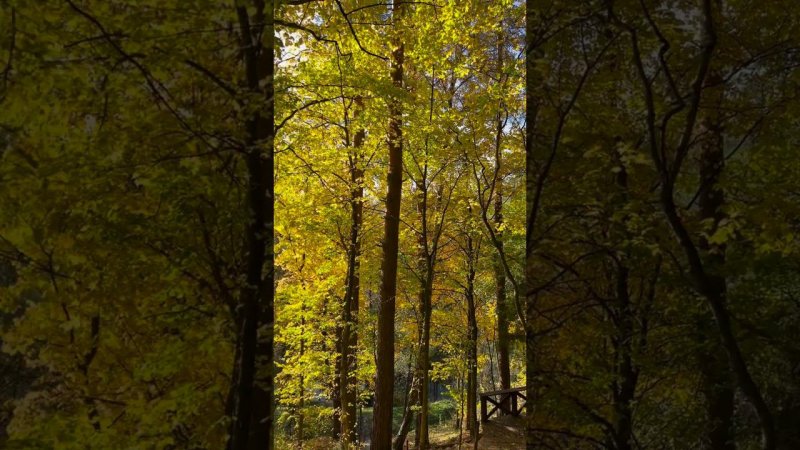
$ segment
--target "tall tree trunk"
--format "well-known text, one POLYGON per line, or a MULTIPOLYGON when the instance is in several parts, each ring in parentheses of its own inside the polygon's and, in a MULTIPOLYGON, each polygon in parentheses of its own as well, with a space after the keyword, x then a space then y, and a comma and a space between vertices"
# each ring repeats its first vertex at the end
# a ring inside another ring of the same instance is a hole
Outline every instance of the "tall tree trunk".
MULTIPOLYGON (((701 376, 701 390, 706 400, 707 438, 708 449, 717 450, 732 450, 736 448, 735 441, 734 420, 735 392, 723 355, 723 349, 718 337, 712 333, 707 325, 714 319, 709 312, 701 316, 698 321, 698 332, 702 350, 698 356, 701 376)), ((724 92, 721 76, 715 71, 709 74, 709 84, 720 86, 707 90, 708 103, 712 108, 701 121, 701 127, 707 135, 702 144, 700 159, 700 186, 698 201, 700 219, 712 222, 712 227, 708 234, 712 235, 717 229, 724 216, 723 209, 725 201, 724 192, 718 183, 719 175, 724 166, 724 139, 720 108, 723 102, 724 92)), ((704 236, 698 241, 698 247, 705 260, 710 276, 718 277, 718 284, 723 297, 727 290, 727 283, 724 277, 724 269, 726 248, 724 244, 715 244, 708 241, 704 236)))
POLYGON ((101 430, 101 426, 98 409, 94 397, 94 385, 90 382, 89 373, 89 369, 97 354, 99 348, 100 326, 100 315, 93 315, 91 319, 90 332, 90 347, 83 357, 83 361, 79 364, 79 368, 83 376, 87 395, 84 400, 84 402, 88 409, 88 418, 94 430, 98 432, 101 430))
POLYGON ((465 291, 465 295, 467 302, 468 326, 468 349, 467 353, 468 361, 468 369, 467 392, 466 406, 467 410, 466 419, 467 429, 469 430, 471 439, 476 442, 478 437, 479 427, 477 415, 477 392, 478 388, 477 367, 477 353, 478 327, 476 315, 476 309, 474 283, 476 274, 475 265, 475 251, 472 236, 467 236, 467 280, 465 291))
POLYGON ((230 399, 232 420, 228 444, 228 450, 272 450, 274 445, 273 426, 274 387, 273 383, 274 267, 274 89, 274 2, 257 0, 252 22, 246 6, 236 1, 236 10, 238 19, 247 91, 265 100, 264 111, 256 112, 246 120, 244 148, 247 173, 247 205, 249 222, 246 229, 244 254, 246 263, 245 284, 240 290, 238 302, 236 356, 230 399))
POLYGON ((435 274, 435 263, 438 241, 437 236, 439 230, 435 231, 431 240, 429 217, 428 190, 430 186, 427 162, 422 167, 422 176, 419 183, 418 206, 421 221, 420 232, 418 236, 420 285, 419 302, 419 311, 421 319, 419 337, 419 348, 417 362, 417 378, 419 382, 419 400, 420 410, 417 416, 416 439, 416 449, 425 450, 429 447, 429 398, 430 338, 433 286, 435 274))
MULTIPOLYGON (((493 218, 496 229, 498 252, 495 258, 494 269, 496 298, 498 366, 500 378, 501 389, 511 389, 510 358, 510 342, 509 323, 510 309, 507 303, 506 280, 505 270, 500 259, 503 248, 503 234, 502 230, 503 224, 503 181, 502 150, 503 129, 505 121, 503 117, 503 101, 501 100, 496 116, 495 143, 495 166, 497 173, 495 184, 494 213, 493 218)), ((496 69, 497 75, 500 80, 504 79, 503 70, 504 38, 501 32, 497 38, 497 54, 496 69)))
POLYGON ((617 331, 613 344, 615 352, 616 368, 616 376, 613 384, 614 430, 614 442, 616 450, 631 450, 633 442, 633 403, 638 380, 638 370, 633 361, 633 350, 634 314, 630 299, 629 288, 629 270, 621 260, 616 269, 616 295, 617 331))
MULTIPOLYGON (((294 413, 296 424, 295 437, 297 442, 298 448, 302 449, 304 440, 304 428, 305 384, 305 377, 302 371, 298 376, 299 393, 298 394, 298 403, 294 413)), ((301 328, 299 354, 298 356, 301 361, 304 356, 305 352, 305 323, 305 302, 303 302, 301 306, 301 328)))
POLYGON ((460 449, 462 445, 463 441, 464 422, 465 418, 464 416, 465 404, 464 398, 465 398, 467 386, 462 383, 461 386, 461 395, 459 403, 460 411, 459 409, 459 414, 456 420, 456 425, 459 431, 458 433, 459 437, 458 442, 458 448, 460 449))
MULTIPOLYGON (((614 414, 613 427, 613 441, 615 450, 631 450, 633 443, 633 405, 640 371, 633 361, 634 327, 636 320, 634 307, 631 303, 629 284, 630 274, 628 263, 630 256, 628 251, 618 253, 614 262, 615 289, 614 296, 617 300, 612 306, 615 312, 615 333, 611 340, 614 353, 615 375, 612 385, 612 393, 614 414)), ((623 212, 629 203, 628 182, 628 174, 621 154, 615 148, 613 156, 615 163, 619 168, 615 176, 615 183, 620 192, 615 197, 615 209, 623 212)), ((623 235, 625 239, 629 239, 628 235, 623 235)))
MULTIPOLYGON (((343 450, 349 450, 357 441, 356 425, 357 389, 356 369, 357 365, 357 331, 359 304, 360 280, 361 232, 363 218, 363 180, 364 172, 360 153, 365 137, 365 129, 360 129, 355 134, 353 140, 353 151, 350 158, 350 176, 352 185, 350 202, 351 212, 351 224, 349 240, 347 281, 342 318, 342 341, 340 362, 341 366, 339 383, 341 404, 341 440, 343 450)), ((362 100, 357 98, 354 119, 359 116, 363 108, 362 100)))
MULTIPOLYGON (((341 393, 342 389, 341 380, 341 376, 343 368, 342 360, 343 356, 344 324, 338 324, 335 328, 335 340, 334 349, 335 353, 333 357, 334 375, 332 383, 330 396, 333 408, 333 413, 331 418, 332 432, 332 437, 337 440, 341 438, 342 426, 341 418, 342 412, 342 400, 341 393)), ((330 364, 330 360, 326 358, 326 365, 330 364)), ((343 309, 345 308, 343 302, 343 309)))
MULTIPOLYGON (((379 303, 376 346, 377 350, 375 396, 375 402, 373 413, 372 448, 376 450, 387 450, 391 449, 392 429, 392 416, 394 385, 394 337, 395 305, 398 259, 400 206, 401 202, 403 164, 402 157, 402 106, 399 98, 390 98, 389 107, 388 140, 389 160, 383 246, 382 277, 379 303)), ((393 40, 390 75, 394 88, 403 89, 403 79, 404 46, 399 36, 403 11, 403 4, 395 4, 393 13, 396 36, 393 40)))
POLYGON ((419 381, 419 403, 420 407, 416 431, 416 449, 427 450, 429 446, 429 418, 430 350, 430 333, 432 306, 432 292, 434 272, 433 264, 430 260, 431 256, 426 256, 427 265, 420 297, 420 308, 422 315, 422 329, 420 335, 420 347, 417 362, 417 369, 419 381))
POLYGON ((530 294, 534 282, 533 259, 534 244, 533 239, 533 231, 537 215, 536 181, 538 177, 536 162, 534 156, 534 132, 538 110, 538 99, 536 95, 539 77, 536 68, 535 61, 543 56, 535 41, 537 17, 534 0, 526 0, 525 72, 526 83, 525 94, 526 102, 525 119, 526 123, 525 140, 526 166, 526 248, 524 290, 525 294, 525 345, 526 375, 526 449, 531 450, 538 448, 535 427, 534 410, 536 378, 535 335, 534 324, 536 319, 535 296, 530 294))
POLYGON ((419 388, 417 385, 418 379, 415 375, 417 371, 415 366, 413 370, 411 364, 409 364, 408 373, 406 380, 407 391, 406 392, 403 419, 398 430, 397 435, 394 440, 393 447, 394 450, 402 450, 414 419, 414 409, 417 405, 418 400, 419 388))
MULTIPOLYGON (((441 211, 441 221, 435 221, 431 227, 429 196, 429 190, 432 185, 432 179, 429 175, 428 157, 429 153, 429 141, 427 136, 425 142, 425 161, 421 169, 421 180, 415 180, 418 187, 418 211, 421 221, 420 231, 418 237, 420 286, 420 309, 421 325, 417 370, 420 388, 419 393, 420 409, 416 431, 416 448, 420 450, 427 450, 429 446, 429 421, 430 399, 429 393, 430 377, 430 336, 432 309, 433 288, 440 236, 443 229, 443 224, 449 199, 441 211)), ((430 95, 429 124, 432 124, 435 98, 435 83, 432 79, 430 95)), ((443 190, 441 184, 436 191, 437 204, 441 206, 443 190)))
POLYGON ((724 353, 717 336, 709 332, 713 319, 709 313, 698 318, 697 324, 698 342, 700 350, 697 356, 697 361, 700 373, 700 390, 705 400, 706 424, 704 428, 707 433, 703 447, 712 450, 732 450, 736 449, 734 421, 735 401, 735 392, 728 365, 724 353))

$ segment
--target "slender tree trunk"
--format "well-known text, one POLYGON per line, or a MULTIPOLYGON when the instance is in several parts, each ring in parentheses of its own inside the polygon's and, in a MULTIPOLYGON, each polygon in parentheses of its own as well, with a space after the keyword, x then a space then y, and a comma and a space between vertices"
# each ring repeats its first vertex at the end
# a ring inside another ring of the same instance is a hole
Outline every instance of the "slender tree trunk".
MULTIPOLYGON (((420 388, 419 393, 420 409, 416 431, 416 448, 420 450, 426 450, 430 447, 429 438, 429 422, 430 400, 429 390, 430 382, 430 337, 433 289, 438 251, 439 241, 443 227, 443 222, 449 201, 441 211, 441 221, 436 221, 431 225, 429 197, 429 190, 432 185, 427 158, 429 154, 429 144, 426 136, 425 143, 425 161, 421 169, 421 179, 416 181, 419 188, 417 207, 421 224, 418 236, 420 287, 420 299, 419 306, 420 310, 421 324, 417 370, 420 388)), ((434 82, 431 81, 429 123, 432 123, 435 94, 434 82)), ((437 205, 442 205, 443 188, 441 184, 436 191, 437 205)))
POLYGON ((246 120, 244 148, 247 173, 247 202, 249 222, 246 229, 244 254, 246 263, 245 285, 240 289, 236 322, 237 327, 236 358, 230 396, 232 420, 228 444, 228 450, 271 450, 274 445, 273 427, 274 389, 273 385, 274 263, 274 88, 273 84, 274 66, 274 1, 255 1, 256 7, 252 20, 246 6, 237 2, 236 10, 238 18, 247 91, 266 100, 264 111, 255 113, 246 120), (252 31, 263 29, 263 38, 252 31))
MULTIPOLYGON (((359 304, 360 281, 361 231, 363 220, 363 181, 364 171, 361 166, 362 160, 360 153, 365 136, 365 130, 361 129, 353 135, 353 150, 350 160, 350 175, 352 186, 350 202, 351 212, 351 226, 349 239, 347 280, 342 319, 342 342, 340 362, 341 366, 339 383, 341 403, 341 423, 342 433, 341 438, 343 450, 347 450, 357 442, 356 423, 356 415, 357 397, 356 392, 357 344, 358 338, 357 331, 359 304)), ((362 101, 359 97, 356 101, 356 110, 354 118, 359 116, 363 107, 362 101)))
POLYGON ((537 215, 536 188, 537 172, 534 154, 534 132, 538 110, 538 100, 536 96, 539 78, 536 68, 536 60, 542 57, 540 50, 535 46, 536 24, 537 16, 535 8, 535 0, 526 0, 526 33, 525 42, 526 104, 525 119, 526 123, 525 140, 526 166, 526 245, 525 278, 523 284, 525 292, 525 329, 526 389, 526 449, 531 450, 537 449, 538 445, 536 438, 534 411, 536 376, 535 334, 534 325, 537 317, 535 305, 535 297, 530 294, 534 282, 533 259, 534 246, 533 233, 537 215))
POLYGON ((421 450, 427 450, 429 446, 429 405, 430 401, 429 397, 430 371, 430 334, 432 303, 432 291, 434 272, 432 261, 431 263, 428 257, 428 264, 427 271, 421 293, 421 303, 420 307, 422 315, 422 325, 419 354, 417 361, 417 368, 419 380, 419 400, 420 410, 418 416, 418 425, 416 431, 416 447, 421 450))
POLYGON ((429 447, 429 387, 430 379, 429 375, 430 361, 430 334, 432 307, 433 286, 435 274, 435 261, 437 250, 438 240, 435 236, 431 240, 428 216, 429 205, 428 192, 429 185, 427 163, 424 163, 422 177, 419 184, 418 203, 418 210, 421 220, 420 232, 418 238, 420 283, 419 304, 419 311, 421 319, 419 338, 419 348, 417 362, 417 378, 419 382, 419 398, 420 410, 417 416, 416 439, 416 449, 425 450, 429 447))
MULTIPOLYGON (((402 157, 402 106, 399 98, 391 98, 389 104, 388 144, 389 156, 389 166, 387 184, 386 209, 384 229, 381 289, 378 308, 376 377, 375 390, 375 402, 373 413, 372 448, 376 450, 387 450, 391 449, 392 431, 392 416, 394 385, 394 340, 395 302, 397 278, 400 207, 401 201, 403 164, 402 157)), ((400 38, 394 37, 390 72, 393 85, 399 90, 403 87, 404 46, 400 38)), ((395 32, 399 35, 403 8, 402 4, 394 6, 395 32)))
POLYGON ((417 406, 419 389, 417 385, 419 379, 415 376, 416 370, 416 366, 413 370, 409 363, 408 374, 406 380, 407 391, 406 392, 403 418, 393 444, 393 450, 402 450, 414 419, 414 407, 417 406))
MULTIPOLYGON (((633 445, 633 404, 639 376, 639 371, 633 360, 635 312, 631 302, 629 285, 630 277, 630 271, 628 264, 631 255, 627 252, 620 252, 614 260, 615 292, 616 301, 612 306, 615 311, 615 332, 611 340, 614 355, 615 375, 612 385, 612 393, 614 414, 612 439, 616 450, 630 450, 633 445)), ((624 211, 629 202, 628 185, 628 174, 621 155, 615 150, 613 157, 615 162, 619 169, 615 177, 615 183, 619 191, 614 200, 616 210, 624 211)))
POLYGON ((617 334, 614 339, 614 344, 617 373, 613 385, 613 405, 615 413, 614 428, 614 441, 616 450, 631 450, 633 442, 633 403, 638 380, 638 371, 633 362, 633 351, 634 313, 630 302, 629 285, 629 270, 622 260, 617 267, 616 293, 617 301, 617 334))
POLYGON ((700 349, 697 356, 700 375, 700 390, 705 400, 706 416, 706 422, 705 429, 707 434, 703 448, 711 450, 732 450, 736 449, 734 421, 735 401, 735 392, 724 352, 719 343, 718 337, 709 332, 709 327, 713 326, 713 319, 709 313, 700 317, 698 321, 698 342, 700 349))
POLYGON ((456 421, 456 424, 459 430, 458 448, 461 449, 463 440, 464 423, 465 417, 464 418, 465 407, 465 403, 466 403, 464 398, 466 394, 466 390, 467 386, 462 383, 461 395, 459 405, 460 408, 458 417, 456 421))
MULTIPOLYGON (((337 324, 335 331, 336 335, 334 348, 335 354, 333 358, 334 370, 334 375, 332 383, 330 396, 333 408, 332 421, 332 437, 337 440, 341 437, 342 429, 342 401, 341 392, 342 390, 341 379, 343 367, 342 359, 344 355, 343 347, 344 333, 344 324, 337 324)), ((326 357, 326 365, 331 363, 326 357)))
MULTIPOLYGON (((495 165, 497 173, 495 184, 494 213, 493 218, 496 229, 498 252, 495 258, 494 269, 496 298, 498 367, 500 378, 501 389, 511 389, 510 358, 510 342, 509 323, 510 309, 507 303, 506 280, 505 270, 500 260, 503 247, 503 234, 502 230, 503 224, 503 176, 502 151, 503 129, 505 121, 503 117, 503 101, 501 100, 496 116, 495 143, 495 165)), ((503 79, 503 69, 504 39, 501 32, 497 38, 497 53, 496 70, 498 79, 503 79)))
POLYGON ((97 354, 99 348, 100 326, 100 315, 95 315, 91 317, 90 334, 90 348, 85 354, 79 366, 81 372, 85 383, 85 387, 87 394, 84 403, 88 409, 88 418, 94 430, 99 432, 101 429, 101 424, 99 418, 99 414, 96 403, 94 399, 94 385, 90 382, 89 373, 89 369, 97 354))
MULTIPOLYGON (((495 346, 490 345, 497 340, 488 338, 485 339, 486 343, 487 353, 489 357, 489 372, 490 382, 493 389, 496 389, 497 384, 494 369, 495 365, 494 363, 496 351, 495 346)), ((492 338, 496 338, 493 335, 492 338)))
MULTIPOLYGON (((736 448, 735 441, 734 419, 735 393, 727 366, 723 356, 723 349, 718 337, 709 331, 713 318, 707 312, 698 319, 698 332, 702 350, 698 356, 701 376, 701 389, 706 400, 707 440, 708 448, 715 450, 732 450, 736 448)), ((717 182, 724 165, 724 137, 719 108, 722 106, 724 91, 721 81, 721 77, 715 70, 709 76, 709 83, 721 85, 707 90, 708 103, 713 107, 702 120, 701 127, 707 135, 702 144, 700 159, 700 187, 698 202, 700 219, 711 221, 712 225, 709 235, 714 233, 724 218, 723 208, 725 201, 724 192, 717 182)), ((723 297, 728 289, 724 275, 725 255, 726 249, 724 244, 713 244, 702 236, 698 243, 698 247, 704 257, 710 276, 718 277, 718 284, 723 297)))
MULTIPOLYGON (((505 271, 501 264, 498 260, 500 256, 495 256, 496 261, 494 265, 496 306, 497 340, 497 363, 501 389, 509 389, 511 385, 510 362, 510 340, 508 312, 505 271)), ((498 190, 495 205, 495 220, 498 227, 502 225, 502 191, 501 184, 503 183, 498 180, 498 190)), ((498 244, 502 246, 502 240, 498 244)), ((499 233, 498 238, 502 239, 499 233)))
POLYGON ((468 371, 467 394, 466 409, 467 407, 466 423, 471 438, 475 443, 478 439, 479 427, 477 415, 477 393, 478 389, 477 368, 477 355, 478 327, 476 315, 476 310, 474 284, 476 274, 474 258, 475 252, 472 236, 467 236, 467 263, 468 267, 465 294, 467 302, 468 326, 468 371))
MULTIPOLYGON (((296 425, 297 425, 296 434, 296 439, 299 450, 303 448, 304 438, 304 416, 305 384, 305 375, 301 372, 298 377, 299 392, 297 397, 299 397, 297 407, 295 411, 296 425)), ((303 303, 301 311, 303 315, 301 318, 301 332, 299 354, 298 356, 301 361, 305 353, 305 338, 303 337, 305 334, 305 304, 303 303)))

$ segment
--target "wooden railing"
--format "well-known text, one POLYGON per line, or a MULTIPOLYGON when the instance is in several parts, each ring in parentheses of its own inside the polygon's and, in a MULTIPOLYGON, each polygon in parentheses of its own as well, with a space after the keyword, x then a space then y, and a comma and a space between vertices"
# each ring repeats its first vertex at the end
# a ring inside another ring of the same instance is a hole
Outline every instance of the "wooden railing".
POLYGON ((481 409, 481 422, 487 422, 492 415, 499 410, 514 416, 519 416, 524 409, 526 401, 526 387, 520 387, 508 389, 480 393, 481 409), (491 410, 487 409, 490 402, 493 406, 491 410), (522 400, 522 403, 518 402, 518 398, 522 400))

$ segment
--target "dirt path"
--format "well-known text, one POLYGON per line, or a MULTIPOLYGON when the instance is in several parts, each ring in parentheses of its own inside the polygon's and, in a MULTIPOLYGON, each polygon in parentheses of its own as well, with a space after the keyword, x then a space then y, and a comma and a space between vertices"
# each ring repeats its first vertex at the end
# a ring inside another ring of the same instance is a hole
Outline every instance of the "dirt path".
MULTIPOLYGON (((480 438, 478 444, 478 450, 524 450, 525 446, 524 441, 524 428, 525 424, 523 418, 508 416, 492 419, 488 423, 482 424, 480 438)), ((459 448, 457 439, 431 447, 439 449, 455 450, 459 448)), ((462 442, 461 447, 462 450, 471 450, 473 447, 472 442, 462 442)))
MULTIPOLYGON (((525 422, 524 418, 509 416, 491 418, 489 422, 481 424, 480 438, 478 444, 478 450, 525 450, 524 433, 525 422)), ((436 428, 432 430, 431 439, 431 450, 474 450, 473 444, 469 439, 468 434, 465 430, 460 447, 459 442, 458 430, 454 430, 448 426, 443 428, 436 428)), ((303 450, 324 450, 339 449, 338 443, 329 437, 324 437, 308 441, 303 445, 303 450)), ((412 430, 405 448, 413 450, 414 434, 412 430)), ((360 448, 366 450, 370 447, 367 438, 360 448)))

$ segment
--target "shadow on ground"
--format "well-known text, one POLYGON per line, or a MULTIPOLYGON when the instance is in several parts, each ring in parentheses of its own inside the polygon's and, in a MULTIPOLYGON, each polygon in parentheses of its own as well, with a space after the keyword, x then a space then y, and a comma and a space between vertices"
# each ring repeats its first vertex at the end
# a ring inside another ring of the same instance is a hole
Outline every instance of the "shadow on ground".
MULTIPOLYGON (((478 450, 522 450, 525 448, 524 433, 525 422, 523 418, 511 416, 504 416, 499 418, 494 418, 486 423, 482 424, 480 436, 478 443, 478 450)), ((473 443, 465 437, 459 445, 459 438, 451 438, 444 442, 433 444, 432 448, 446 450, 460 449, 465 450, 474 448, 473 443)))

